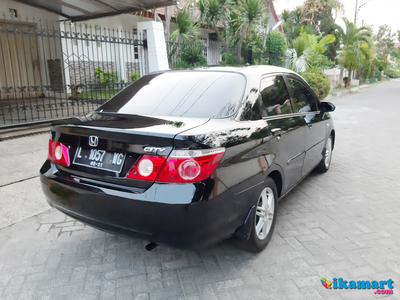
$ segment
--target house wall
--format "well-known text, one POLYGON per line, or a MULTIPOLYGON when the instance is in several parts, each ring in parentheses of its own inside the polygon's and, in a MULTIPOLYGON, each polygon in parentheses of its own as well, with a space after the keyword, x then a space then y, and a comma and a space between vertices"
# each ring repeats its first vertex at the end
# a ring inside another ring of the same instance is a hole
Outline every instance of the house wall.
POLYGON ((34 17, 38 20, 39 18, 57 21, 61 18, 56 14, 40 9, 16 2, 9 0, 1 0, 0 3, 0 9, 1 15, 5 12, 7 16, 8 19, 9 15, 9 9, 17 9, 19 17, 20 15, 23 21, 24 19, 25 21, 25 17, 29 17, 29 19, 33 19, 31 18, 34 17))
MULTIPOLYGON (((339 83, 340 72, 340 68, 332 68, 334 69, 324 70, 323 69, 323 74, 324 72, 327 76, 330 82, 331 88, 335 88, 340 82, 339 83)), ((344 71, 343 77, 348 77, 349 75, 349 73, 345 68, 344 71)), ((343 84, 343 82, 340 83, 343 84)))
MULTIPOLYGON (((7 78, 7 84, 4 80, 0 84, 4 87, 5 84, 13 87, 15 91, 18 91, 18 87, 27 86, 50 86, 54 80, 51 80, 53 74, 61 68, 57 66, 62 60, 62 56, 61 41, 59 37, 38 36, 33 30, 38 29, 49 30, 58 29, 59 16, 50 12, 39 9, 8 0, 0 0, 0 14, 5 14, 5 18, 0 19, 3 25, 13 25, 14 29, 10 30, 10 27, 3 27, 2 32, 2 41, 3 51, 10 52, 5 56, 5 60, 16 55, 16 60, 25 62, 26 68, 25 70, 16 67, 17 63, 13 60, 10 61, 10 66, 7 70, 4 66, 6 61, 0 62, 0 71, 3 78, 7 78), (17 18, 10 18, 10 9, 16 9, 18 14, 17 18), (25 30, 28 29, 34 29, 28 34, 22 35, 18 33, 21 29, 25 30), (18 53, 11 53, 15 47, 18 53)), ((24 96, 29 96, 29 92, 11 94, 12 99, 24 96)), ((45 94, 58 94, 61 92, 48 89, 45 94)), ((58 79, 63 81, 62 72, 58 79)), ((34 93, 42 95, 42 91, 34 93)))

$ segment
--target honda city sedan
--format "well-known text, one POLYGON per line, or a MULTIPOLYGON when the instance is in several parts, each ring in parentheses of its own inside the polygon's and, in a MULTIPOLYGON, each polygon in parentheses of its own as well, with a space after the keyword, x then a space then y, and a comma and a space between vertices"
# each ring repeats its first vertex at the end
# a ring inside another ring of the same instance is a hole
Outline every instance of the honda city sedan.
POLYGON ((209 68, 151 73, 134 82, 96 110, 85 116, 64 120, 52 125, 47 159, 40 170, 42 187, 49 204, 67 215, 96 228, 113 233, 149 240, 148 251, 161 243, 183 248, 202 248, 234 236, 243 247, 252 252, 260 252, 266 247, 273 233, 279 201, 313 170, 325 172, 329 169, 335 141, 335 131, 330 112, 336 108, 333 104, 320 101, 305 80, 293 71, 271 66, 252 66, 241 68, 209 68))

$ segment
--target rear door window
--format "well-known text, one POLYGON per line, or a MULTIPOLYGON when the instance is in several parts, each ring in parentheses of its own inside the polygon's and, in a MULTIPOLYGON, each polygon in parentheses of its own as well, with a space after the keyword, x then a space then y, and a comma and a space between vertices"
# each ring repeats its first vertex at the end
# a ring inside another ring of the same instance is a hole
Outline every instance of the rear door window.
POLYGON ((302 113, 309 112, 318 111, 317 101, 314 96, 309 90, 306 85, 305 85, 299 81, 291 78, 288 78, 289 85, 291 90, 292 90, 293 96, 293 100, 295 108, 296 111, 302 113))
POLYGON ((124 90, 97 110, 105 112, 116 112, 124 114, 135 114, 161 116, 189 117, 204 118, 223 118, 232 115, 238 108, 242 100, 246 82, 245 77, 240 74, 229 72, 186 71, 174 72, 173 71, 160 74, 153 74, 142 78, 124 90))
POLYGON ((273 76, 271 77, 263 78, 261 82, 261 86, 260 90, 261 96, 265 111, 264 110, 263 117, 270 116, 289 114, 293 113, 293 109, 290 100, 287 88, 282 76, 273 76))

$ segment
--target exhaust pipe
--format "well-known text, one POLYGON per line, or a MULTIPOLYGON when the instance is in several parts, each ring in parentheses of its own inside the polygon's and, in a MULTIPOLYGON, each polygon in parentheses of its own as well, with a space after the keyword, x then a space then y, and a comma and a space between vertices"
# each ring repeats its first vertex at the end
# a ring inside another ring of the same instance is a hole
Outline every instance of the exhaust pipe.
POLYGON ((158 248, 158 244, 154 243, 155 242, 150 242, 150 243, 145 246, 147 247, 145 247, 147 251, 151 251, 155 249, 157 246, 158 248))

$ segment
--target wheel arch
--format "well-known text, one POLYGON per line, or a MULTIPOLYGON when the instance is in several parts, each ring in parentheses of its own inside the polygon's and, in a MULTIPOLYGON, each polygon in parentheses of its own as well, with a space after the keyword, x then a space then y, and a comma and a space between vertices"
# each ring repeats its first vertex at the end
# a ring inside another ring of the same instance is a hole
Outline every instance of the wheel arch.
POLYGON ((334 149, 335 143, 335 130, 333 129, 330 134, 331 137, 332 135, 332 151, 334 149))
POLYGON ((277 170, 275 170, 270 173, 266 176, 272 178, 276 185, 278 194, 278 198, 280 197, 282 193, 283 181, 282 174, 277 170))

